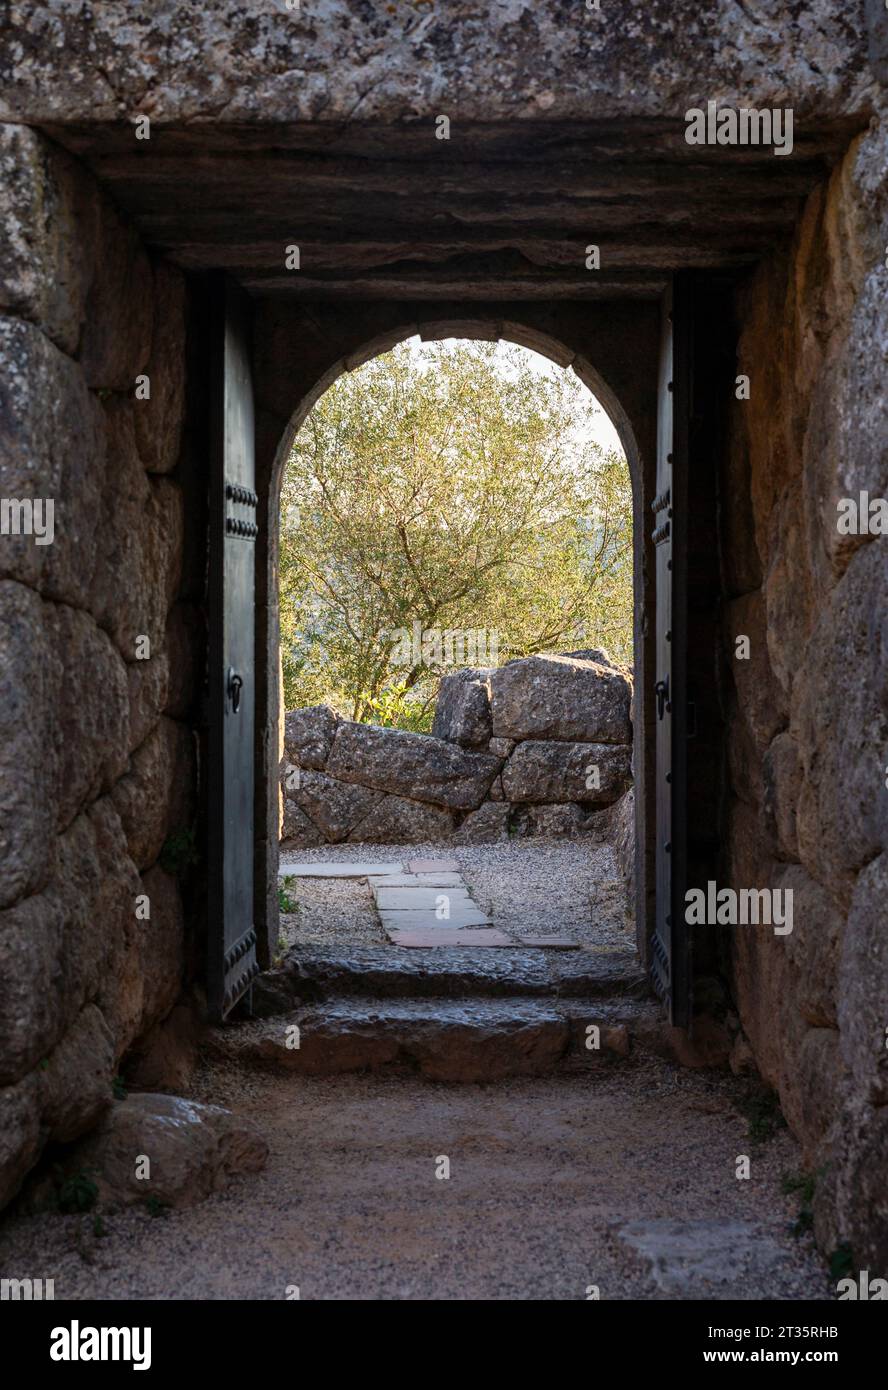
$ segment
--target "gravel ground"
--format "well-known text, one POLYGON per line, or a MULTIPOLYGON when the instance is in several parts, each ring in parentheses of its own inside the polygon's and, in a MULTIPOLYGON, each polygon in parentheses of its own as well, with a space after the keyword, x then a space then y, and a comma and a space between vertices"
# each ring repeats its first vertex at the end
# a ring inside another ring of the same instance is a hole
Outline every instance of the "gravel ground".
POLYGON ((424 1082, 412 1077, 361 1075, 309 1080, 211 1068, 200 1076, 196 1097, 229 1105, 254 1119, 271 1144, 266 1171, 243 1178, 197 1207, 153 1218, 142 1210, 107 1215, 105 1237, 93 1237, 91 1216, 8 1216, 0 1234, 0 1271, 54 1278, 56 1299, 283 1299, 288 1285, 299 1285, 301 1299, 584 1300, 588 1284, 599 1285, 601 1299, 661 1298, 643 1259, 627 1250, 615 1234, 625 1222, 641 1219, 733 1218, 752 1223, 758 1239, 779 1241, 781 1257, 767 1275, 730 1258, 728 1271, 745 1297, 816 1299, 830 1296, 824 1268, 807 1237, 789 1233, 799 1202, 781 1193, 781 1176, 798 1170, 798 1150, 786 1130, 754 1148, 736 1104, 739 1082, 727 1075, 680 1070, 664 1062, 643 1060, 607 1073, 456 1086, 424 1082), (750 1181, 734 1178, 737 1154, 753 1158, 750 1181), (448 1156, 450 1180, 435 1178, 437 1159, 448 1156))
MULTIPOLYGON (((471 847, 434 844, 403 846, 338 845, 300 852, 281 852, 281 867, 323 861, 407 861, 419 858, 454 858, 478 907, 492 914, 494 925, 517 941, 522 933, 566 936, 591 949, 634 949, 634 929, 626 913, 624 888, 611 846, 558 839, 524 839, 471 847)), ((366 880, 295 880, 286 888, 298 911, 282 916, 281 950, 299 944, 385 944, 385 939, 366 880)))

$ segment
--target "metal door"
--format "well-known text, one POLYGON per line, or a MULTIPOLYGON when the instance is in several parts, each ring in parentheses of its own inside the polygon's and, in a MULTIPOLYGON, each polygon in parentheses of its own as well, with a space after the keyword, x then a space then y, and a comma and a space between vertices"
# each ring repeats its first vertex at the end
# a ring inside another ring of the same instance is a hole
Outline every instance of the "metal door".
POLYGON ((654 988, 667 1005, 671 1023, 686 1027, 691 1019, 689 934, 685 919, 686 838, 686 606, 688 414, 689 408, 690 279, 679 273, 663 299, 658 394, 657 476, 652 535, 656 559, 656 682, 655 686, 656 774, 656 916, 651 955, 651 975, 654 988))
POLYGON ((219 276, 212 284, 213 316, 212 448, 209 508, 209 647, 208 828, 209 876, 207 958, 208 1002, 211 1016, 222 1020, 246 992, 259 970, 253 916, 254 788, 254 653, 255 547, 258 499, 255 489, 254 432, 249 299, 236 285, 219 276))

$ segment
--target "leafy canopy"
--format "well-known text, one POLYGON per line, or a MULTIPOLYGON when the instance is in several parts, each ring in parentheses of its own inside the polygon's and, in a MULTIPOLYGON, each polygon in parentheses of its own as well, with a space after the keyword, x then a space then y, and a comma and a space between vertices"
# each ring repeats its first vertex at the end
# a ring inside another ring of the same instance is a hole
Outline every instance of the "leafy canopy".
POLYGON ((537 652, 605 645, 617 659, 630 660, 632 627, 631 486, 624 457, 605 452, 588 437, 596 405, 572 373, 535 370, 533 355, 520 348, 461 341, 421 349, 405 344, 338 379, 314 407, 297 437, 286 468, 282 499, 280 570, 282 650, 286 708, 293 709, 327 698, 355 719, 427 729, 438 681, 453 656, 445 645, 405 643, 404 630, 482 633, 501 661, 537 652))

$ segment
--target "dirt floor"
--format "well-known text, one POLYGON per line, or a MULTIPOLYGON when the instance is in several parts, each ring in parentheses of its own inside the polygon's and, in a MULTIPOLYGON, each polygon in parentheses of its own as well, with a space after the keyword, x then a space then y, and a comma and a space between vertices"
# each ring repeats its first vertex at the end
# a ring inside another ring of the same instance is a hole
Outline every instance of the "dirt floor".
POLYGON ((272 1150, 264 1173, 236 1179, 228 1189, 196 1207, 153 1217, 143 1209, 106 1216, 104 1237, 93 1235, 93 1216, 7 1216, 0 1237, 0 1268, 54 1278, 56 1299, 285 1299, 297 1285, 301 1299, 585 1300, 592 1285, 603 1299, 694 1297, 814 1299, 830 1296, 824 1269, 807 1233, 792 1234, 800 1199, 784 1195, 783 1180, 798 1170, 797 1149, 785 1129, 756 1144, 737 1105, 742 1089, 736 1078, 677 1069, 668 1063, 642 1060, 604 1073, 456 1086, 425 1082, 410 1076, 281 1077, 209 1069, 202 1074, 194 1095, 250 1114, 268 1138, 272 1150), (699 1245, 699 1221, 716 1220, 718 1249, 703 1260, 660 1260, 658 1270, 620 1234, 630 1222, 679 1221, 678 1231, 666 1230, 669 1249, 688 1235, 699 1245), (735 1177, 739 1154, 752 1158, 749 1180, 735 1177), (444 1157, 450 1160, 450 1178, 436 1177, 444 1157))

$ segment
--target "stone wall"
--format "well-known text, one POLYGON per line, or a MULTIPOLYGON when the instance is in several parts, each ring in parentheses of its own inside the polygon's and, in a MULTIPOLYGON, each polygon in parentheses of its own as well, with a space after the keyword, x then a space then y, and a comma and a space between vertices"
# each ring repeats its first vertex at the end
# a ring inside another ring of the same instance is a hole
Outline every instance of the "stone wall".
POLYGON ((605 810, 623 796, 631 782, 632 739, 630 717, 631 681, 599 650, 556 656, 536 656, 514 661, 494 670, 462 670, 441 680, 431 736, 348 721, 326 705, 290 712, 285 720, 285 755, 281 770, 284 810, 282 842, 287 848, 307 848, 329 843, 416 843, 451 839, 466 843, 490 842, 511 835, 582 835, 607 829, 605 810))
POLYGON ((888 933, 884 906, 888 897, 888 616, 888 540, 883 536, 840 537, 836 527, 839 497, 888 497, 888 432, 884 405, 888 365, 888 128, 875 120, 825 185, 808 200, 792 249, 760 266, 741 295, 738 369, 751 377, 751 400, 735 405, 731 450, 723 490, 725 576, 729 595, 723 614, 726 666, 730 669, 729 748, 731 791, 727 825, 727 870, 734 885, 793 889, 794 929, 785 939, 753 927, 734 932, 731 947, 733 979, 742 1021, 763 1075, 778 1089, 786 1118, 804 1145, 806 1162, 821 1172, 817 1197, 818 1234, 827 1250, 848 1242, 858 1267, 885 1270, 888 1259, 888 1049, 888 933), (751 641, 750 660, 736 660, 734 639, 744 633, 751 641))
POLYGON ((195 762, 191 721, 197 642, 198 567, 187 564, 182 478, 186 297, 182 276, 149 257, 80 167, 34 131, 5 125, 0 128, 0 210, 8 236, 0 277, 0 500, 54 502, 53 542, 39 545, 34 534, 0 534, 0 1113, 0 1204, 9 1198, 47 1141, 69 1141, 90 1127, 111 1100, 113 1078, 127 1050, 170 1010, 180 992, 185 944, 182 897, 176 871, 188 858, 194 815, 195 762), (150 398, 136 399, 136 378, 150 379, 150 398))

